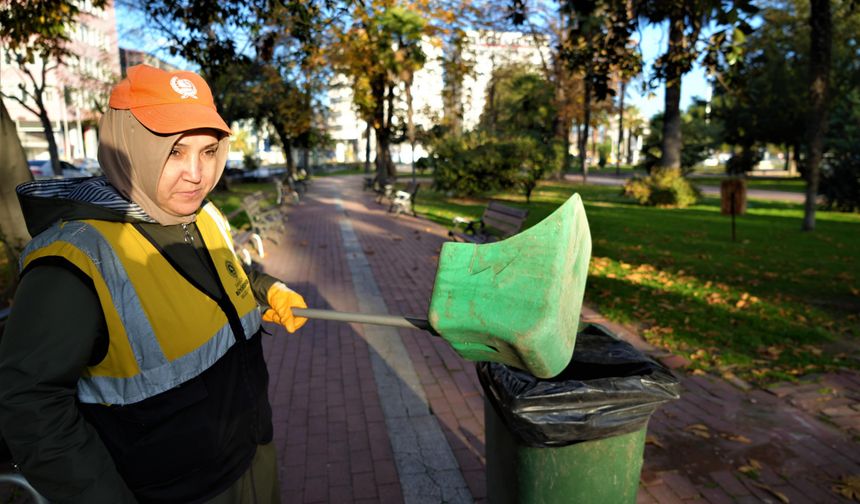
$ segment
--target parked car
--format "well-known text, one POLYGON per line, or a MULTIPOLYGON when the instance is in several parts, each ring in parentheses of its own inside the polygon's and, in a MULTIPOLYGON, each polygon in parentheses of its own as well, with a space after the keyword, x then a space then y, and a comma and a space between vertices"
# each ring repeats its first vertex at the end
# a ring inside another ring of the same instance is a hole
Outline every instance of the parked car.
POLYGON ((242 179, 248 181, 265 181, 272 180, 276 177, 281 177, 286 174, 286 167, 269 166, 271 167, 263 167, 253 170, 247 170, 242 173, 242 179))
POLYGON ((97 159, 87 158, 75 161, 74 165, 89 173, 92 176, 99 176, 103 174, 102 170, 97 159))
MULTIPOLYGON (((30 170, 36 180, 55 178, 52 168, 50 160, 32 160, 28 162, 30 170)), ((88 177, 92 176, 89 172, 78 167, 66 161, 60 161, 60 165, 62 169, 62 178, 75 178, 88 177)))

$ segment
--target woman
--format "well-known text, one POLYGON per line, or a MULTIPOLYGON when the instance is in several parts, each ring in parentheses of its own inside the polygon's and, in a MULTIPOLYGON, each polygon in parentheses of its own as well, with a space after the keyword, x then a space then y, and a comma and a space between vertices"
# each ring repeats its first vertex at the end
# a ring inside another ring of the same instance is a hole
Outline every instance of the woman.
POLYGON ((292 316, 291 307, 306 307, 302 297, 265 273, 244 272, 233 250, 226 219, 204 198, 215 186, 226 164, 230 130, 216 111, 208 85, 197 75, 189 72, 167 72, 139 64, 111 91, 110 108, 100 122, 99 160, 106 177, 32 182, 18 187, 19 199, 33 239, 20 256, 21 280, 0 348, 0 429, 25 477, 49 500, 63 502, 278 502, 278 488, 270 406, 267 397, 268 376, 261 347, 261 319, 279 323, 293 333, 307 320, 292 316))

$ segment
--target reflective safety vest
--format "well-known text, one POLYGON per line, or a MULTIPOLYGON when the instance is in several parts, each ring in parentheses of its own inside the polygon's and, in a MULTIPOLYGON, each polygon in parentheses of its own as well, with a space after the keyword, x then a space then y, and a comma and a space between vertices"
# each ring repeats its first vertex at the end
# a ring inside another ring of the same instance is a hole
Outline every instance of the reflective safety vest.
POLYGON ((248 279, 234 251, 226 218, 209 202, 197 215, 197 226, 222 285, 222 297, 219 301, 206 294, 173 265, 133 224, 93 220, 59 222, 33 239, 23 251, 19 265, 22 270, 41 258, 59 256, 69 261, 92 279, 104 314, 109 338, 108 350, 104 359, 96 365, 86 368, 78 382, 77 393, 80 402, 123 405, 138 402, 170 389, 202 373, 226 353, 239 338, 250 339, 260 328, 261 316, 248 279))

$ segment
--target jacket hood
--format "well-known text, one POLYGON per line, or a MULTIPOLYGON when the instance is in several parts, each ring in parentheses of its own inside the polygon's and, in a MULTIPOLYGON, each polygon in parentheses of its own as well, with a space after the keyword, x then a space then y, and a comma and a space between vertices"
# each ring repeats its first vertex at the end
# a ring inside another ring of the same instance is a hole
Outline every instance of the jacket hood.
POLYGON ((120 222, 156 222, 140 206, 124 197, 102 177, 54 180, 42 180, 29 182, 19 185, 16 190, 29 233, 34 237, 58 221, 93 219, 120 222))

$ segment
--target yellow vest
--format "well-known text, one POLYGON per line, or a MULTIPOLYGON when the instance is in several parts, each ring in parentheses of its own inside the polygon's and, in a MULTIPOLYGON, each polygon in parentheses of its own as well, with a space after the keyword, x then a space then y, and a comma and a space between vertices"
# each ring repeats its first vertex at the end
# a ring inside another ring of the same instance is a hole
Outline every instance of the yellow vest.
POLYGON ((200 374, 226 353, 238 338, 251 338, 260 329, 260 312, 248 279, 234 251, 226 218, 209 202, 199 213, 196 222, 226 295, 219 301, 206 294, 175 269, 150 241, 129 223, 88 220, 59 222, 33 239, 23 251, 19 265, 22 270, 41 257, 59 256, 69 261, 92 279, 105 317, 109 339, 107 355, 101 362, 86 369, 78 383, 77 397, 83 403, 131 404, 168 390, 200 374))

